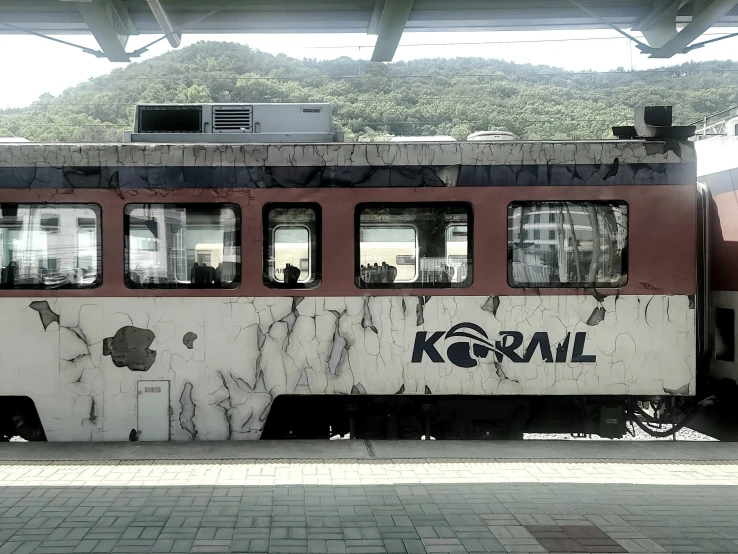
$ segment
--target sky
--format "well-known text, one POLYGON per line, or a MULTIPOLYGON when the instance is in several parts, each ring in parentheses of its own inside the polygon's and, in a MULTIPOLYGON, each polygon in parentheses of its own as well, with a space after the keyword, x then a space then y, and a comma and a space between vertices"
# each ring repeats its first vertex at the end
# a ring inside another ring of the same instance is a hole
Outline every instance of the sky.
MULTIPOLYGON (((571 70, 649 69, 693 61, 726 60, 738 61, 738 37, 729 38, 668 60, 653 60, 638 51, 629 40, 610 30, 588 31, 547 31, 427 33, 405 33, 395 56, 395 61, 428 58, 478 57, 503 59, 511 62, 549 65, 571 70)), ((32 36, 0 35, 0 52, 15 54, 3 57, 3 77, 0 83, 0 108, 27 106, 45 92, 57 95, 67 88, 126 65, 96 58, 77 49, 32 36)), ((362 34, 254 34, 250 35, 183 35, 182 47, 203 40, 229 41, 249 45, 253 48, 274 54, 282 53, 297 58, 333 59, 343 56, 369 60, 376 37, 362 34)), ((97 45, 91 36, 68 36, 58 38, 97 50, 97 45)), ((172 50, 166 41, 160 41, 138 60, 144 60, 172 50)), ((131 37, 127 50, 132 51, 155 39, 155 34, 131 37)), ((714 38, 736 30, 715 28, 701 39, 714 38)))

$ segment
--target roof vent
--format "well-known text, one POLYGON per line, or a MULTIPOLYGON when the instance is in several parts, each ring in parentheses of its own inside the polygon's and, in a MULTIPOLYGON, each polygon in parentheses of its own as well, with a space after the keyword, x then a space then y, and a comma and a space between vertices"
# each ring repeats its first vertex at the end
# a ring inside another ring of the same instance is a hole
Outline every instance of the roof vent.
POLYGON ((686 140, 693 136, 696 130, 696 126, 672 126, 672 106, 647 106, 635 108, 635 126, 613 126, 613 134, 620 139, 670 140, 686 140))
POLYGON ((213 132, 252 132, 252 106, 213 106, 213 132))
POLYGON ((467 141, 515 141, 520 139, 515 134, 507 131, 478 131, 467 136, 467 141))
POLYGON ((298 143, 343 142, 343 134, 334 130, 332 115, 333 113, 331 104, 267 103, 247 104, 153 104, 137 105, 133 131, 125 131, 124 140, 130 142, 163 143, 298 143))

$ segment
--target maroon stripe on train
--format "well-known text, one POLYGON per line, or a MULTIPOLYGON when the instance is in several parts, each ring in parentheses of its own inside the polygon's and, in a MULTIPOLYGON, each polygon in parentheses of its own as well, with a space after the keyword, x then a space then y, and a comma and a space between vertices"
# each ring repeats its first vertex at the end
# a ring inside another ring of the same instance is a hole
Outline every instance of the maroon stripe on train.
MULTIPOLYGON (((540 294, 534 289, 510 288, 507 283, 507 207, 512 201, 599 200, 621 200, 629 203, 628 284, 620 289, 597 289, 604 294, 686 295, 695 293, 696 187, 680 185, 560 187, 541 186, 480 188, 330 189, 260 189, 117 190, 0 190, 0 202, 95 202, 102 207, 103 229, 103 285, 97 289, 48 291, 22 290, 1 290, 0 297, 250 297, 309 296, 324 297, 347 296, 483 296, 494 295, 515 296, 540 294), (354 206, 364 202, 429 202, 434 201, 469 201, 474 207, 474 281, 469 288, 378 290, 358 289, 354 283, 354 206), (239 203, 242 211, 242 284, 231 290, 130 290, 123 283, 123 208, 126 203, 222 202, 239 203), (322 284, 316 289, 295 291, 269 289, 262 284, 262 207, 267 202, 303 202, 321 203, 323 226, 322 284)), ((591 292, 581 289, 540 289, 541 295, 571 295, 591 292)))

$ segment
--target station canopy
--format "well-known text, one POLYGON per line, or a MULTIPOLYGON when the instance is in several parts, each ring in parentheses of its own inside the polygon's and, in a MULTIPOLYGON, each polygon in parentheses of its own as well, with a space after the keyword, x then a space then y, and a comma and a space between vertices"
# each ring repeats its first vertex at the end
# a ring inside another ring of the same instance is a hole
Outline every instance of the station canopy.
POLYGON ((89 53, 117 62, 129 61, 144 51, 133 51, 127 47, 129 36, 143 34, 158 35, 175 47, 179 46, 182 34, 319 33, 364 33, 377 36, 372 61, 391 61, 404 31, 478 31, 567 30, 612 28, 634 40, 641 51, 651 57, 668 58, 719 39, 700 41, 700 36, 712 27, 738 27, 738 0, 383 0, 4 0, 0 0, 0 33, 26 33, 58 36, 91 33, 99 44, 99 50, 87 49, 89 53), (632 31, 642 33, 643 39, 633 38, 632 31))

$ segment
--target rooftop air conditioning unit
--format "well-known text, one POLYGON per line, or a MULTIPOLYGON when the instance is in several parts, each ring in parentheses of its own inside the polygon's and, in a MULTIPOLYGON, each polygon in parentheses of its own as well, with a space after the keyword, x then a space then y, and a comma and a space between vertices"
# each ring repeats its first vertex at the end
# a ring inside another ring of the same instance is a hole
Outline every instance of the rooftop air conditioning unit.
POLYGON ((124 140, 128 142, 164 143, 286 143, 343 142, 343 134, 335 131, 332 118, 333 112, 331 104, 265 103, 249 104, 140 104, 136 106, 134 130, 125 132, 124 140))

